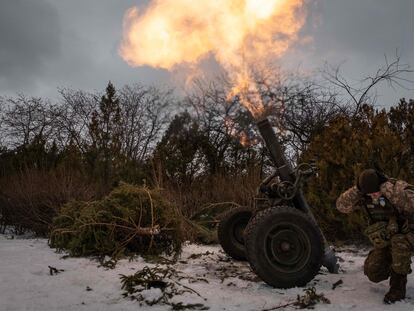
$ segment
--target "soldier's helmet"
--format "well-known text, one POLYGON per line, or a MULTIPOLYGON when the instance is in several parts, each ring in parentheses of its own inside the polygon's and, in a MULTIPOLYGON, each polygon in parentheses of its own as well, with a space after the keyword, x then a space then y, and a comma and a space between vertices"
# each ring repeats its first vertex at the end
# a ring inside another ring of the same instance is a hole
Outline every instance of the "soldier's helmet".
POLYGON ((378 192, 380 191, 380 186, 383 181, 380 179, 382 179, 379 175, 377 171, 373 169, 365 169, 359 176, 357 185, 359 190, 364 194, 368 194, 378 192))

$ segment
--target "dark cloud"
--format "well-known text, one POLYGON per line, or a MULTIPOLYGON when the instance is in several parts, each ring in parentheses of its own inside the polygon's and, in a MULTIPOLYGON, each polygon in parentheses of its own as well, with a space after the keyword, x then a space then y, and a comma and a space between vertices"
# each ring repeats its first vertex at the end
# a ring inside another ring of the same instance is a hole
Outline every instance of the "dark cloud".
MULTIPOLYGON (((119 56, 117 51, 122 32, 122 22, 125 11, 133 5, 142 5, 149 1, 139 0, 0 0, 0 94, 13 94, 20 91, 41 96, 57 97, 57 87, 70 87, 90 90, 103 89, 109 79, 117 85, 136 82, 149 83, 171 83, 171 76, 164 71, 147 68, 130 68, 119 56)), ((384 62, 384 54, 393 55, 398 48, 403 60, 414 65, 414 42, 412 32, 414 28, 414 0, 313 0, 319 4, 313 7, 311 21, 303 33, 313 36, 313 43, 301 46, 283 59, 283 63, 296 66, 300 63, 307 68, 318 67, 326 61, 334 63, 346 61, 345 72, 352 78, 357 78, 368 72, 373 71, 384 62)), ((383 101, 388 102, 402 96, 414 97, 412 93, 402 90, 380 89, 379 93, 384 96, 383 101)))
POLYGON ((396 0, 392 1, 386 0, 348 0, 344 1, 338 0, 325 0, 323 7, 323 23, 320 29, 317 33, 317 44, 326 48, 333 47, 337 52, 342 51, 345 56, 347 52, 356 52, 365 54, 369 57, 381 55, 392 50, 399 48, 402 53, 410 53, 414 52, 414 42, 411 38, 414 25, 413 13, 414 11, 414 1, 410 0, 396 0))
POLYGON ((125 11, 134 5, 141 5, 147 1, 77 0, 0 0, 0 94, 12 95, 18 92, 54 98, 58 96, 57 88, 62 87, 78 88, 88 90, 102 90, 110 79, 117 85, 138 82, 153 84, 159 81, 163 83, 169 80, 166 72, 149 68, 132 69, 118 55, 118 47, 122 32, 122 22, 125 11))
POLYGON ((45 1, 39 0, 35 1, 15 0, 11 1, 5 0, 0 0, 0 92, 4 92, 9 90, 16 91, 23 89, 34 90, 37 84, 37 79, 41 79, 46 72, 47 62, 58 59, 61 51, 60 38, 60 26, 56 8, 45 1))
MULTIPOLYGON (((312 10, 313 20, 318 20, 317 25, 309 24, 304 33, 313 36, 313 42, 308 45, 302 46, 294 53, 286 59, 291 66, 296 66, 300 63, 307 68, 321 67, 326 62, 336 65, 341 63, 345 74, 351 81, 355 81, 369 74, 373 74, 381 66, 385 64, 385 54, 390 59, 396 56, 397 49, 403 63, 408 63, 414 66, 414 43, 412 31, 414 27, 414 0, 319 0, 317 5, 312 10)), ((388 106, 394 103, 401 97, 414 98, 414 92, 398 88, 394 90, 385 84, 376 89, 379 97, 377 105, 388 106)), ((414 80, 414 73, 410 78, 414 80)))

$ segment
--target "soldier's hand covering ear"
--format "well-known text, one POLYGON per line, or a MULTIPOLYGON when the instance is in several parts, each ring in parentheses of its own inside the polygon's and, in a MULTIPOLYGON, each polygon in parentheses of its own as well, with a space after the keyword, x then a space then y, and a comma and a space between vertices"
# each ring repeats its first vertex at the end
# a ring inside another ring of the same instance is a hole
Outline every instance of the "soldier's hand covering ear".
POLYGON ((359 210, 363 208, 363 206, 362 201, 363 197, 362 193, 358 190, 356 186, 353 186, 353 187, 349 189, 340 195, 336 202, 336 206, 339 211, 343 213, 350 213, 356 210, 359 210))

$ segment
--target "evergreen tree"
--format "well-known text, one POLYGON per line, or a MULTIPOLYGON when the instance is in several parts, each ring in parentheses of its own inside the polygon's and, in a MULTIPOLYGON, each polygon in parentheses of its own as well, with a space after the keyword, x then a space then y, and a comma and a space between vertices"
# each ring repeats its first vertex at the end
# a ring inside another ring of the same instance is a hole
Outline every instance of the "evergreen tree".
POLYGON ((102 178, 104 184, 109 185, 115 177, 116 179, 117 169, 121 164, 122 154, 121 156, 122 133, 120 124, 121 118, 121 110, 119 100, 117 97, 115 88, 111 82, 109 82, 105 92, 100 101, 98 111, 94 111, 89 128, 89 132, 91 139, 91 144, 88 151, 88 159, 94 172, 98 178, 102 178))
POLYGON ((170 124, 164 136, 158 145, 155 152, 155 158, 162 166, 163 171, 167 178, 176 182, 190 184, 197 172, 201 170, 203 165, 202 160, 200 157, 200 139, 199 126, 192 118, 188 112, 184 112, 184 113, 177 115, 170 124))

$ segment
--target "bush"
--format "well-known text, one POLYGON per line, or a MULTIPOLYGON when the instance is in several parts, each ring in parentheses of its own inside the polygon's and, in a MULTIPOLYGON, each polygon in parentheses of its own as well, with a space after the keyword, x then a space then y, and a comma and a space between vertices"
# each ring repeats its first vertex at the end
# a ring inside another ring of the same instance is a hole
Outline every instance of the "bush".
POLYGON ((32 232, 39 236, 47 236, 49 232, 52 220, 58 213, 60 208, 66 203, 73 200, 93 200, 97 195, 99 187, 82 174, 74 170, 61 168, 49 171, 34 169, 28 169, 12 175, 0 178, 0 225, 7 226, 13 226, 17 232, 22 233, 28 231, 32 232))
POLYGON ((108 255, 114 258, 135 253, 143 255, 157 255, 164 252, 169 255, 173 253, 177 254, 181 251, 182 235, 181 216, 177 209, 164 198, 160 190, 151 190, 144 187, 139 187, 124 183, 121 184, 101 200, 89 202, 74 202, 66 204, 61 210, 59 215, 53 220, 53 229, 50 236, 50 246, 61 250, 67 250, 71 256, 103 256, 108 255))
POLYGON ((347 215, 340 214, 335 208, 336 199, 343 191, 356 184, 356 178, 365 168, 378 168, 391 177, 405 180, 410 183, 414 183, 412 141, 413 137, 414 105, 410 105, 410 122, 393 122, 393 118, 400 119, 409 118, 403 101, 393 112, 394 116, 384 110, 376 112, 372 106, 363 106, 359 116, 343 116, 335 118, 321 133, 313 138, 305 152, 302 156, 302 160, 306 162, 316 159, 319 169, 319 178, 310 181, 305 190, 309 204, 315 208, 315 214, 328 239, 333 240, 345 241, 366 240, 363 230, 366 226, 365 213, 361 211, 347 215))

